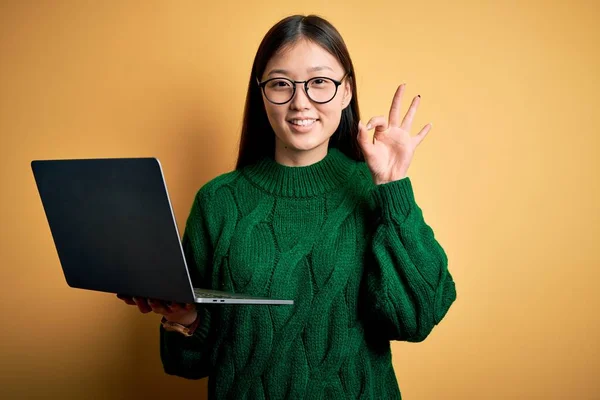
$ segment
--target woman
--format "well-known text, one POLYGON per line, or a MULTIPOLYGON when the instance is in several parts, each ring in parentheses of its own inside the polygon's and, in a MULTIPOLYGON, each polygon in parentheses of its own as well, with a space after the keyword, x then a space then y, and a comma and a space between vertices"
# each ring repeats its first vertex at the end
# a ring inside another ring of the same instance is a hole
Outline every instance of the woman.
POLYGON ((267 33, 257 52, 250 77, 238 161, 236 170, 213 179, 197 192, 182 240, 196 286, 263 296, 294 299, 294 306, 216 306, 170 305, 148 299, 124 299, 144 312, 152 311, 164 315, 160 331, 161 357, 166 373, 194 379, 209 376, 209 398, 253 399, 268 398, 390 399, 401 398, 391 361, 390 340, 423 341, 445 314, 456 297, 454 282, 447 268, 447 259, 415 201, 407 171, 416 148, 431 128, 428 123, 415 137, 409 134, 420 99, 416 97, 402 120, 400 102, 406 86, 401 84, 394 97, 388 119, 375 116, 365 125, 360 123, 354 69, 343 39, 331 24, 316 16, 291 16, 279 22, 267 33))

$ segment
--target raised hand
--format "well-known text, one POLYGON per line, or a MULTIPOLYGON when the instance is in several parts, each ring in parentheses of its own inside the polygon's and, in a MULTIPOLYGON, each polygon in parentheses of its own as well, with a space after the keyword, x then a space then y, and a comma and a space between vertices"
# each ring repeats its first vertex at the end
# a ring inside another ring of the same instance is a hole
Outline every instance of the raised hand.
POLYGON ((372 117, 366 126, 359 121, 358 141, 365 157, 366 162, 371 172, 375 184, 383 184, 405 178, 417 146, 421 143, 432 127, 431 123, 425 125, 417 135, 411 136, 410 131, 415 113, 420 102, 420 95, 414 98, 404 118, 401 121, 401 101, 406 84, 401 84, 394 95, 387 122, 384 116, 372 117), (372 140, 367 131, 375 129, 372 140))

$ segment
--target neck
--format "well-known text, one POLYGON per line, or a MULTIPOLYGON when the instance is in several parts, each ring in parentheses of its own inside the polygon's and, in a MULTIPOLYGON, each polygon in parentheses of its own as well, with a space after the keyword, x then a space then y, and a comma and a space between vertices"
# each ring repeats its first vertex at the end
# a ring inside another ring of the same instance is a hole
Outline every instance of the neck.
POLYGON ((346 156, 336 148, 331 148, 322 160, 306 166, 293 167, 280 164, 271 157, 267 157, 254 164, 245 167, 242 172, 250 181, 263 190, 276 196, 299 198, 319 196, 347 182, 348 177, 355 171, 357 163, 346 156))
POLYGON ((309 166, 321 161, 327 156, 328 148, 328 141, 327 141, 313 149, 307 150, 298 150, 292 149, 277 140, 276 142, 274 158, 277 163, 284 166, 295 167, 309 166))

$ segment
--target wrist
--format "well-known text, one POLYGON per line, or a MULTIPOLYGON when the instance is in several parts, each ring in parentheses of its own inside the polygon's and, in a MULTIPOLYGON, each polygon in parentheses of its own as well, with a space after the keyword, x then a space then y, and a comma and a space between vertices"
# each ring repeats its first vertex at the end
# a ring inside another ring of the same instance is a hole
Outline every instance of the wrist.
POLYGON ((390 183, 396 181, 398 181, 407 177, 407 173, 402 173, 404 174, 399 174, 385 178, 374 178, 374 181, 375 185, 382 185, 390 183))
POLYGON ((382 174, 377 175, 373 174, 373 180, 376 185, 381 185, 401 180, 407 177, 408 171, 408 166, 402 166, 404 167, 398 168, 394 171, 391 171, 384 175, 382 174))
POLYGON ((177 332, 187 337, 193 336, 194 332, 195 332, 199 325, 199 314, 195 311, 185 316, 187 318, 176 318, 177 322, 173 321, 176 319, 171 316, 171 320, 167 320, 164 314, 161 320, 162 329, 169 332, 177 332), (191 323, 187 323, 187 322, 195 315, 194 319, 191 323))

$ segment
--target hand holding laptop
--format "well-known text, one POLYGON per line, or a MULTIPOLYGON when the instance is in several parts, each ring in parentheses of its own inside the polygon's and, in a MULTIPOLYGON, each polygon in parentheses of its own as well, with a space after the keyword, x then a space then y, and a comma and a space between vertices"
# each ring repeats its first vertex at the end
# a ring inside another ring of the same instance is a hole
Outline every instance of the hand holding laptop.
POLYGON ((164 301, 139 297, 133 297, 117 294, 117 297, 129 305, 137 306, 140 312, 145 313, 153 312, 164 316, 167 320, 184 325, 189 325, 193 323, 197 317, 196 309, 194 304, 185 304, 173 302, 168 303, 164 301))

